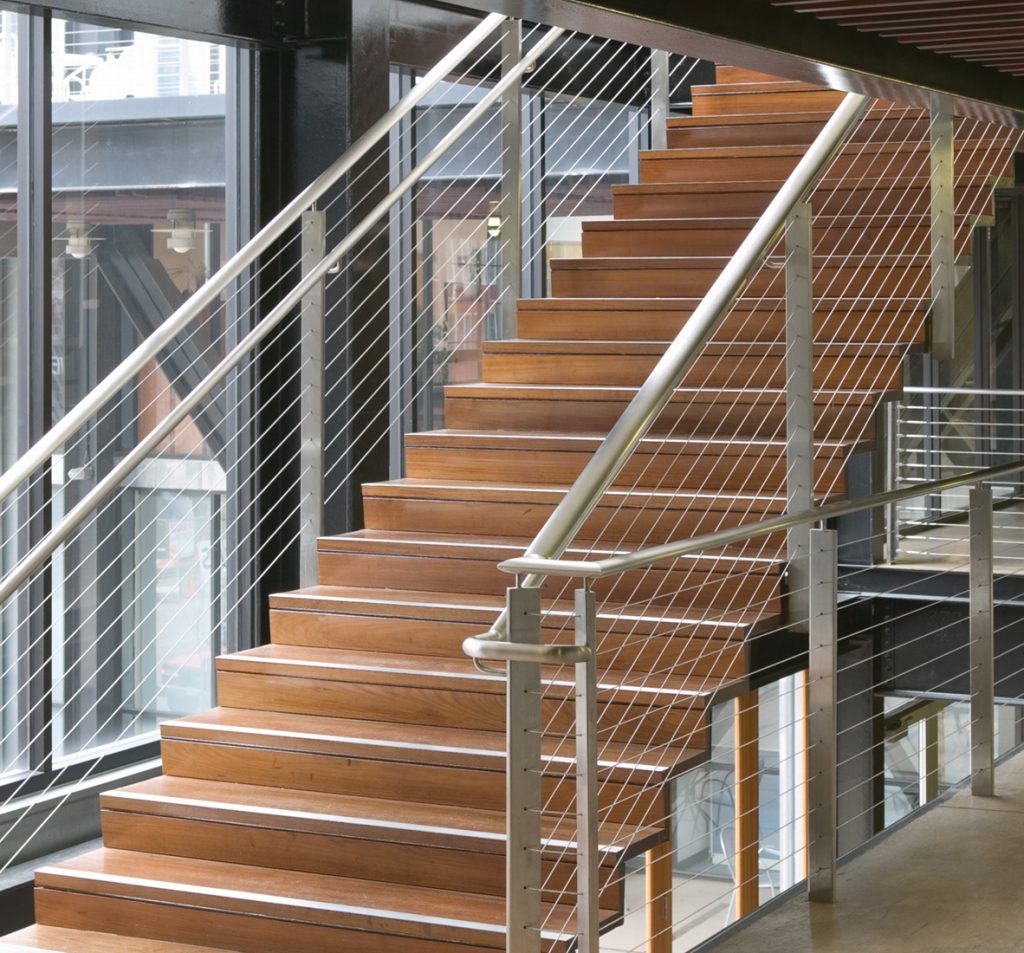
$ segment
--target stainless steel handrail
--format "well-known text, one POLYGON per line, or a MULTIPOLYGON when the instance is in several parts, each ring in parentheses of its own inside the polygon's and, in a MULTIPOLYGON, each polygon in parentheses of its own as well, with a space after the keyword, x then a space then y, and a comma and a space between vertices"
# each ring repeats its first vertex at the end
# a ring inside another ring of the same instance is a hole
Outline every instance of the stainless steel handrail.
POLYGON ((56 424, 0 476, 0 503, 8 497, 39 468, 46 464, 52 454, 127 384, 143 370, 175 336, 201 315, 244 270, 254 264, 293 225, 379 142, 434 88, 507 19, 502 14, 490 14, 430 70, 405 97, 378 120, 335 162, 291 201, 265 226, 237 252, 197 291, 98 384, 56 424))
POLYGON ((960 395, 973 396, 993 396, 1024 397, 1024 390, 974 388, 940 387, 908 386, 903 388, 903 394, 932 394, 956 396, 960 395))
POLYGON ((401 199, 438 160, 472 127, 509 87, 519 80, 565 31, 561 28, 551 28, 463 117, 359 224, 266 315, 146 437, 100 480, 0 582, 0 605, 10 597, 74 531, 121 483, 253 349, 299 306, 304 296, 326 277, 328 273, 401 199))
MULTIPOLYGON (((527 573, 589 579, 594 579, 650 567, 662 562, 698 552, 719 548, 777 531, 781 531, 968 485, 976 484, 1024 470, 1023 460, 975 471, 963 475, 884 492, 865 497, 823 505, 793 514, 786 514, 739 526, 599 560, 560 560, 528 555, 507 560, 498 565, 502 571, 519 575, 527 573)), ((493 631, 464 640, 462 649, 473 658, 497 661, 526 661, 551 664, 586 661, 590 653, 574 654, 575 646, 515 644, 494 640, 493 631)))
MULTIPOLYGON (((541 565, 560 557, 656 420, 709 339, 728 314, 732 304, 781 233, 792 211, 811 191, 870 104, 870 98, 852 92, 845 97, 663 355, 609 433, 527 549, 524 558, 537 557, 530 565, 541 565)), ((504 639, 507 617, 504 611, 488 633, 467 639, 462 645, 466 654, 476 659, 508 659, 506 653, 491 654, 484 645, 504 639)), ((543 582, 543 575, 528 569, 529 574, 521 584, 526 587, 537 587, 543 582)), ((573 649, 565 647, 554 647, 571 656, 573 649)), ((574 660, 585 661, 585 654, 574 660)))

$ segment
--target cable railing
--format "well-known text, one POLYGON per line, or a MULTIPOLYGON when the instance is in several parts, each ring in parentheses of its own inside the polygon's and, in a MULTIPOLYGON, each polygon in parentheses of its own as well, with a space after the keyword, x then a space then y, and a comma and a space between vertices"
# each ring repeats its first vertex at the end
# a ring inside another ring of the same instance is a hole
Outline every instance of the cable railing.
MULTIPOLYGON (((610 414, 611 433, 524 556, 501 564, 518 579, 509 593, 507 635, 501 624, 464 644, 469 656, 508 664, 510 777, 539 774, 548 780, 542 797, 525 784, 509 789, 509 883, 510 951, 544 949, 545 937, 575 931, 582 949, 594 949, 606 914, 621 904, 626 868, 611 869, 606 856, 611 845, 630 851, 639 827, 678 824, 654 796, 677 771, 701 772, 717 710, 733 705, 736 794, 727 888, 720 893, 728 919, 757 907, 763 853, 754 804, 760 768, 742 752, 757 745, 757 687, 803 669, 807 641, 793 637, 820 615, 856 618, 856 609, 904 586, 873 575, 864 593, 856 587, 872 571, 887 535, 876 514, 914 494, 888 496, 861 489, 855 502, 827 502, 857 490, 855 466, 841 463, 882 438, 879 409, 900 391, 903 358, 916 346, 949 340, 953 283, 936 288, 934 276, 953 264, 941 248, 962 254, 1006 169, 1018 133, 892 104, 876 104, 844 130, 848 145, 795 189, 800 167, 783 186, 796 194, 788 208, 768 205, 761 244, 741 249, 729 265, 743 276, 730 294, 686 298, 690 285, 671 273, 645 293, 669 298, 682 323, 675 374, 640 375, 640 390, 623 387, 624 415, 610 414), (843 593, 823 603, 814 568, 830 565, 802 534, 802 527, 820 520, 838 520, 843 593), (576 893, 531 875, 530 856, 577 865, 576 893), (574 823, 576 841, 562 849, 542 840, 540 823, 574 823), (540 736, 577 753, 565 772, 541 752, 540 736), (949 228, 949 241, 937 250, 931 237, 938 227, 949 228), (559 920, 558 903, 576 907, 574 919, 559 920), (585 577, 585 587, 571 593, 571 577, 585 577), (564 518, 567 499, 581 504, 564 518), (944 226, 933 203, 946 205, 944 226), (735 660, 749 651, 747 670, 735 660), (640 397, 651 386, 659 400, 640 397)), ((821 843, 809 850, 794 831, 806 822, 839 832, 840 844, 860 845, 859 832, 905 795, 891 792, 829 824, 829 808, 791 813, 784 827, 790 849, 774 863, 789 870, 787 886, 809 877, 812 898, 830 897, 832 868, 816 869, 821 843)), ((645 942, 662 950, 685 927, 665 910, 682 844, 646 851, 645 942)), ((949 591, 914 608, 914 624, 967 599, 968 557, 961 550, 932 575, 949 591)), ((812 731, 825 732, 821 718, 836 718, 836 704, 821 695, 838 677, 819 658, 811 673, 812 731)), ((970 477, 929 486, 941 492, 1020 470, 1020 454, 1009 469, 970 468, 970 477)), ((859 781, 831 794, 815 790, 811 804, 838 803, 841 814, 858 794, 859 781)), ((834 741, 818 764, 821 772, 848 772, 856 757, 836 758, 834 741)), ((632 298, 628 277, 590 293, 632 298)), ((868 624, 842 634, 846 652, 873 632, 868 624)), ((722 878, 722 862, 692 872, 696 882, 722 878)), ((648 219, 682 214, 650 211, 638 200, 631 216, 648 219)), ((841 728, 842 744, 848 747, 864 721, 841 728)), ((947 679, 915 687, 914 692, 943 693, 947 679)), ((972 708, 971 722, 983 722, 985 703, 972 708)), ((883 784, 886 772, 871 768, 867 776, 883 784)), ((795 745, 809 759, 817 742, 795 745)), ((631 948, 636 929, 615 941, 631 948)), ((665 260, 680 272, 692 264, 665 260)))
MULTIPOLYGON (((611 205, 610 183, 637 148, 636 138, 650 136, 652 103, 636 96, 637 71, 649 53, 603 38, 524 26, 520 53, 499 56, 501 18, 489 18, 346 155, 204 285, 3 478, 12 538, 23 538, 39 514, 24 501, 53 474, 52 530, 4 566, 3 678, 31 668, 51 678, 27 696, 5 696, 0 742, 5 823, 0 832, 0 864, 6 867, 31 856, 68 800, 108 770, 128 763, 162 720, 212 703, 214 655, 232 646, 232 618, 290 551, 313 561, 322 507, 335 502, 363 463, 431 390, 440 390, 453 363, 463 360, 501 325, 497 286, 508 271, 509 228, 481 250, 476 237, 492 217, 508 151, 506 126, 494 121, 500 104, 538 61, 551 57, 543 85, 520 93, 527 121, 544 130, 544 147, 570 156, 585 143, 590 167, 582 181, 568 168, 543 177, 540 157, 523 157, 524 198, 544 210, 520 226, 530 249, 520 268, 536 269, 545 256, 544 221, 573 218, 596 202, 611 205), (257 454, 282 461, 280 477, 255 494, 263 513, 253 520, 241 505, 248 458, 234 447, 240 433, 260 429, 257 454), (407 201, 419 221, 444 218, 458 239, 441 247, 418 249, 393 228, 407 201), (417 284, 420 273, 453 270, 474 253, 485 278, 452 299, 441 284, 417 284), (420 142, 396 184, 379 169, 402 135, 420 142), (436 331, 424 344, 415 323, 400 321, 399 302, 412 299, 419 314, 433 313, 436 331), (31 604, 25 593, 48 572, 53 580, 52 598, 31 604), (444 83, 445 122, 436 124, 430 93, 444 83), (584 69, 591 77, 583 94, 572 83, 584 69), (630 135, 607 136, 608 127, 628 128, 630 135), (459 174, 469 162, 474 181, 459 174), (387 413, 380 400, 393 390, 387 413)), ((675 59, 669 95, 684 85, 696 61, 675 59)))
MULTIPOLYGON (((912 386, 904 388, 904 396, 887 408, 888 451, 886 457, 888 486, 902 487, 1021 458, 1021 392, 1008 389, 912 386)), ((965 492, 959 491, 926 495, 887 509, 890 561, 916 561, 930 558, 933 544, 938 544, 940 554, 967 530, 962 521, 965 492)), ((1014 475, 992 484, 996 508, 994 532, 996 551, 1009 560, 1019 528, 1020 480, 1014 475)))

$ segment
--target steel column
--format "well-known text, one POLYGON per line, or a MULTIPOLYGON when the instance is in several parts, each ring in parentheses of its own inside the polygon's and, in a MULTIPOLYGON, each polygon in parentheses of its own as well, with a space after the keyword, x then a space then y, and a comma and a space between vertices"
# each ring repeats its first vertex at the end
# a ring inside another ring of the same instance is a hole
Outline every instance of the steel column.
POLYGON ((664 150, 668 148, 667 134, 668 130, 667 123, 670 111, 670 78, 669 55, 666 51, 652 50, 650 54, 650 114, 651 118, 650 131, 651 150, 664 150))
POLYGON ((837 847, 836 722, 837 688, 837 535, 834 530, 812 529, 810 533, 809 594, 808 739, 808 896, 811 901, 833 902, 835 898, 835 878, 837 847))
MULTIPOLYGON (((501 135, 501 190, 500 209, 501 227, 500 276, 498 281, 501 337, 504 341, 516 337, 517 321, 517 303, 522 294, 522 189, 523 177, 522 144, 523 138, 521 82, 511 83, 500 98, 501 135)), ((501 53, 502 57, 502 76, 506 75, 520 63, 522 52, 522 21, 506 20, 502 27, 501 53)))
MULTIPOLYGON (((540 953, 541 895, 541 743, 540 666, 533 662, 513 662, 508 662, 506 723, 507 747, 506 799, 507 805, 506 890, 507 953, 540 953)), ((540 589, 514 587, 507 590, 508 642, 536 645, 540 643, 540 589)))
MULTIPOLYGON (((811 508, 813 501, 813 317, 811 207, 807 202, 795 206, 786 226, 786 358, 787 512, 801 512, 811 508)), ((808 526, 789 529, 787 536, 789 618, 791 623, 802 624, 808 617, 808 526)))
POLYGON ((931 97, 931 144, 930 155, 931 177, 931 266, 932 270, 931 355, 938 360, 952 360, 954 351, 955 329, 955 296, 956 284, 954 234, 955 230, 954 155, 952 102, 948 96, 933 93, 931 97))
POLYGON ((970 562, 969 569, 970 600, 969 617, 970 646, 971 790, 975 796, 994 796, 994 738, 993 553, 992 495, 990 486, 978 485, 970 490, 969 505, 970 562))
POLYGON ((597 745, 596 662, 597 649, 596 628, 596 602, 593 590, 584 588, 575 592, 575 609, 576 615, 575 644, 589 647, 591 651, 589 660, 576 664, 575 716, 576 724, 577 927, 578 935, 577 953, 599 953, 599 886, 597 745))
MULTIPOLYGON (((323 459, 324 393, 325 285, 322 279, 303 296, 300 309, 300 524, 300 549, 299 554, 300 586, 315 586, 318 580, 317 559, 317 541, 324 531, 324 464, 323 459)), ((321 209, 303 212, 301 230, 301 275, 306 278, 326 255, 326 215, 321 209)))
MULTIPOLYGON (((17 418, 19 454, 28 451, 52 427, 52 258, 52 222, 51 21, 50 13, 18 16, 18 75, 19 97, 17 140, 18 149, 17 248, 17 418)), ((16 737, 27 743, 29 766, 38 772, 50 770, 53 750, 52 692, 52 565, 48 560, 31 578, 16 600, 19 625, 19 684, 28 686, 29 705, 16 737)), ((18 554, 21 559, 51 531, 52 471, 49 455, 20 489, 17 499, 18 554)))
POLYGON ((734 702, 734 773, 735 781, 734 824, 735 912, 737 920, 754 913, 759 905, 759 848, 759 716, 758 693, 756 689, 736 698, 734 702))

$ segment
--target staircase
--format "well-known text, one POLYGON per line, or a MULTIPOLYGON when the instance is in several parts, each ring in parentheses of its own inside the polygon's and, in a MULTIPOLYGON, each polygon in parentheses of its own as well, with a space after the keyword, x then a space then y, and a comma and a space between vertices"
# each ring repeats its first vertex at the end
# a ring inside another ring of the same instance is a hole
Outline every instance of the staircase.
MULTIPOLYGON (((640 183, 615 188, 615 221, 586 222, 582 259, 552 262, 552 299, 521 302, 518 340, 485 345, 482 382, 446 389, 446 429, 407 438, 407 478, 364 486, 366 529, 319 542, 320 585, 271 599, 271 644, 217 660, 219 708, 162 725, 163 775, 102 797, 104 848, 37 872, 37 925, 0 942, 0 951, 23 949, 88 953, 319 952, 428 953, 457 943, 464 952, 504 949, 504 681, 477 671, 460 650, 462 640, 489 627, 502 609, 509 579, 494 567, 526 547, 838 102, 842 94, 722 66, 717 85, 693 89, 694 117, 670 120, 669 149, 642 155, 640 183)), ((708 758, 710 706, 749 690, 751 635, 778 628, 784 608, 783 536, 602 584, 599 720, 604 808, 602 815, 603 927, 623 917, 623 862, 666 840, 667 779, 708 758), (624 613, 622 601, 671 592, 672 612, 624 613), (651 687, 637 673, 655 664, 674 673, 651 687), (653 691, 661 712, 645 719, 653 691)), ((918 135, 928 117, 876 107, 856 135, 898 144, 847 150, 835 173, 864 172, 865 190, 899 149, 922 152, 922 174, 897 180, 889 198, 865 209, 849 184, 827 177, 818 190, 815 255, 842 254, 816 271, 816 492, 819 499, 845 493, 845 461, 871 440, 874 407, 897 391, 904 354, 923 345, 929 281, 927 160, 918 135), (919 255, 881 258, 870 251, 879 235, 924 249, 919 255), (835 312, 832 288, 842 288, 850 306, 835 312)), ((783 306, 758 277, 688 375, 671 406, 587 522, 574 553, 611 551, 607 540, 658 542, 763 518, 785 508, 783 306), (681 410, 683 425, 665 433, 681 410)), ((571 757, 570 685, 546 672, 550 810, 567 808, 571 793, 554 783, 571 757)), ((548 816, 548 908, 576 873, 554 848, 573 836, 573 828, 548 816)), ((556 908, 544 946, 568 953, 573 941, 573 910, 556 908)), ((573 611, 552 580, 548 641, 570 639, 559 626, 573 611)), ((991 183, 967 176, 962 188, 984 198, 991 183)))

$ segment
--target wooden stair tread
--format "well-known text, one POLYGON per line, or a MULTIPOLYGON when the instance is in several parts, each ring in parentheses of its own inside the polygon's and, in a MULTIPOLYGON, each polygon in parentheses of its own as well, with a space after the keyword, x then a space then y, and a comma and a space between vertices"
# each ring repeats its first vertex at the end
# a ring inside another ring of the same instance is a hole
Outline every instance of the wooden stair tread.
MULTIPOLYGON (((348 676, 351 680, 368 682, 381 675, 384 681, 401 679, 402 685, 408 682, 401 676, 411 676, 411 682, 439 683, 447 690, 479 690, 483 684, 495 693, 504 694, 505 676, 480 673, 469 658, 435 657, 384 652, 364 652, 315 647, 269 644, 218 658, 218 668, 229 671, 279 671, 284 678, 293 672, 329 678, 348 676)), ((725 688, 727 683, 718 679, 675 673, 618 672, 609 670, 599 678, 599 693, 607 696, 642 686, 651 697, 679 695, 696 699, 711 697, 725 688)), ((574 684, 571 668, 564 666, 544 666, 543 685, 570 687, 574 684)))
MULTIPOLYGON (((421 555, 434 555, 457 559, 488 559, 496 563, 523 554, 531 540, 516 537, 474 536, 463 534, 454 539, 450 534, 366 529, 339 536, 321 537, 317 543, 320 553, 339 552, 414 553, 421 555)), ((759 557, 746 555, 743 547, 729 546, 705 557, 719 564, 741 564, 751 567, 778 567, 779 559, 775 556, 759 557)), ((601 558, 629 551, 609 548, 605 545, 567 548, 564 554, 566 559, 601 558)), ((694 561, 700 560, 703 554, 694 554, 694 561)), ((680 557, 685 561, 691 557, 680 557)))
MULTIPOLYGON (((739 113, 722 115, 672 116, 667 119, 668 129, 678 129, 699 126, 766 125, 790 122, 803 122, 824 125, 834 114, 826 110, 808 110, 806 111, 792 111, 739 113)), ((877 114, 885 111, 886 107, 872 104, 864 121, 876 121, 880 118, 877 114)), ((927 116, 927 110, 906 107, 906 110, 922 119, 927 116)))
MULTIPOLYGON (((432 431, 423 431, 405 436, 407 446, 497 447, 527 450, 547 450, 578 449, 585 452, 596 450, 604 440, 604 435, 577 433, 519 433, 512 431, 469 431, 444 429, 432 431)), ((717 454, 733 452, 739 455, 749 446, 785 451, 786 441, 756 438, 740 441, 733 438, 698 438, 667 436, 663 438, 643 438, 636 452, 642 453, 667 447, 672 453, 679 453, 691 448, 712 447, 717 454)), ((843 441, 827 440, 815 441, 815 451, 823 453, 849 452, 861 446, 870 446, 858 440, 843 441)))
MULTIPOLYGON (((197 779, 160 776, 102 795, 103 809, 188 817, 299 831, 326 832, 350 837, 360 836, 402 843, 454 847, 490 852, 503 852, 507 833, 504 812, 465 807, 375 798, 197 779)), ((622 852, 623 846, 633 840, 645 840, 664 835, 661 825, 601 824, 601 850, 610 855, 622 852)), ((542 822, 544 840, 565 845, 575 836, 575 822, 569 819, 545 814, 542 822)))
MULTIPOLYGON (((406 477, 379 483, 363 484, 364 493, 370 496, 433 499, 468 500, 475 499, 559 503, 571 487, 558 485, 503 482, 432 480, 406 477)), ((612 487, 601 498, 615 505, 642 506, 649 502, 670 509, 685 509, 695 505, 704 505, 710 510, 741 510, 745 512, 780 513, 785 511, 786 497, 781 495, 735 492, 716 492, 684 487, 674 490, 661 490, 645 488, 623 489, 612 487)))
MULTIPOLYGON (((441 889, 367 881, 324 875, 102 848, 58 865, 43 867, 36 873, 39 888, 102 895, 143 898, 159 903, 187 906, 201 901, 204 907, 358 929, 388 928, 407 934, 470 941, 466 934, 504 938, 504 899, 441 889)), ((554 911, 560 922, 572 922, 572 912, 568 909, 554 911)), ((492 941, 489 945, 503 947, 503 942, 492 941)), ((560 939, 560 934, 548 934, 549 939, 560 939)))
MULTIPOLYGON (((452 397, 468 396, 498 399, 537 399, 598 401, 603 400, 620 401, 633 399, 638 389, 614 386, 500 384, 480 383, 447 385, 446 394, 452 397)), ((785 400, 785 390, 778 388, 764 388, 755 392, 748 388, 689 388, 681 387, 674 392, 679 398, 693 401, 714 400, 725 397, 732 403, 759 403, 765 400, 785 400)), ((827 404, 838 398, 867 400, 892 391, 888 386, 875 389, 850 388, 817 390, 814 395, 815 404, 827 404)))
POLYGON ((149 939, 141 937, 127 936, 41 925, 37 924, 3 938, 0 942, 0 953, 18 953, 23 950, 35 953, 240 953, 240 951, 149 939))
MULTIPOLYGON (((161 727, 162 737, 271 748, 279 750, 297 750, 429 764, 461 765, 505 772, 505 732, 354 720, 322 716, 218 707, 179 719, 164 722, 161 727)), ((639 775, 648 772, 661 776, 680 761, 680 753, 644 745, 602 741, 599 760, 602 765, 619 767, 639 775)), ((545 736, 543 742, 544 758, 563 763, 573 762, 574 743, 570 739, 545 736)), ((705 756, 704 751, 694 753, 695 761, 705 756)))
MULTIPOLYGON (((613 184, 611 190, 613 195, 646 194, 661 195, 665 194, 698 193, 722 194, 751 192, 776 194, 785 182, 784 178, 724 180, 699 180, 684 182, 654 182, 613 184)), ((867 180, 844 181, 839 184, 824 182, 821 188, 828 191, 876 192, 880 195, 893 194, 906 190, 928 191, 930 187, 927 178, 922 176, 909 182, 904 181, 901 177, 880 176, 867 180)), ((1006 176, 986 173, 965 173, 957 175, 956 186, 958 190, 974 185, 992 186, 1010 182, 1006 176)))
MULTIPOLYGON (((621 297, 586 298, 576 297, 533 299, 520 299, 516 305, 520 311, 581 310, 603 310, 616 311, 628 307, 640 310, 663 311, 693 311, 704 300, 699 297, 671 297, 645 298, 625 296, 621 297)), ((846 308, 857 310, 881 310, 884 314, 903 309, 887 301, 875 303, 861 298, 846 296, 825 296, 816 302, 816 306, 829 309, 846 308)), ((784 304, 784 298, 775 295, 752 298, 740 296, 733 305, 733 310, 776 309, 784 304)), ((922 305, 927 299, 921 296, 922 305)))
MULTIPOLYGON (((708 147, 672 147, 660 150, 646 150, 641 153, 643 160, 652 161, 693 158, 792 157, 797 160, 807 154, 806 146, 795 144, 759 145, 708 147)), ((924 139, 893 141, 873 140, 859 143, 850 151, 853 156, 880 155, 929 154, 930 142, 924 139)), ((968 139, 958 139, 957 148, 960 153, 966 150, 990 150, 1005 146, 1005 139, 992 137, 972 137, 968 139)))
MULTIPOLYGON (((369 589, 323 585, 271 595, 271 607, 310 612, 348 612, 361 610, 368 614, 391 612, 405 615, 411 619, 427 619, 439 617, 440 612, 445 619, 488 626, 505 607, 505 597, 501 594, 431 592, 429 596, 418 590, 369 589)), ((729 630, 777 624, 777 617, 759 611, 744 609, 694 612, 689 614, 679 610, 667 610, 662 613, 651 612, 647 619, 651 624, 675 627, 697 623, 729 630)), ((640 615, 630 613, 626 607, 606 602, 598 608, 598 618, 610 623, 614 620, 625 620, 631 627, 640 625, 643 620, 640 615)), ((571 600, 557 600, 546 605, 546 616, 552 621, 572 618, 575 610, 571 600)))
MULTIPOLYGON (((686 269, 721 271, 729 261, 729 257, 667 257, 569 258, 554 259, 551 263, 552 269, 569 271, 582 270, 605 270, 614 268, 648 269, 652 270, 663 269, 673 270, 686 269)), ((906 268, 913 267, 925 268, 930 266, 930 257, 923 252, 914 254, 876 255, 863 255, 829 256, 818 262, 817 268, 843 268, 874 267, 891 269, 898 267, 906 268)))
MULTIPOLYGON (((518 338, 513 340, 484 342, 483 354, 520 355, 563 355, 642 356, 661 357, 665 350, 665 342, 653 341, 546 339, 539 340, 518 338)), ((702 347, 701 358, 718 357, 736 358, 769 356, 784 358, 788 347, 783 341, 768 340, 732 341, 713 341, 702 347)), ((906 353, 906 345, 892 342, 869 346, 861 343, 818 341, 813 344, 814 355, 818 357, 834 356, 861 357, 900 357, 906 353)))

